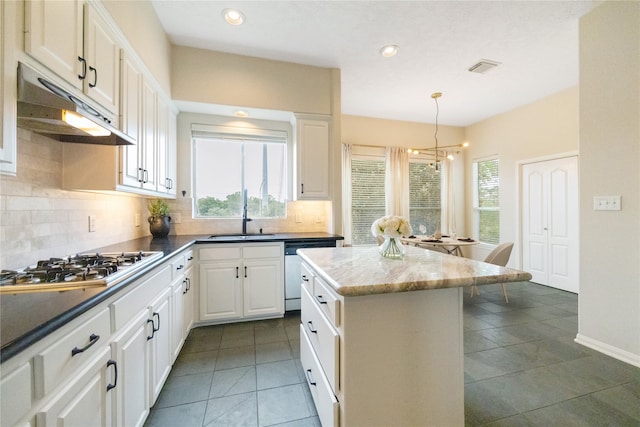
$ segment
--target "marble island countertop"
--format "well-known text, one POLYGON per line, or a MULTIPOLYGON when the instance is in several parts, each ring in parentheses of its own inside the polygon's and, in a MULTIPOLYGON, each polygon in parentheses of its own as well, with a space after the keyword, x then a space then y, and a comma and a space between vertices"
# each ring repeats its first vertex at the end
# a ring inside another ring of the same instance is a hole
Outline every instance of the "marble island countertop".
POLYGON ((302 249, 297 252, 341 296, 361 296, 366 295, 482 285, 530 280, 532 276, 526 272, 442 253, 414 247, 406 247, 406 256, 401 260, 384 258, 378 252, 378 246, 302 249))

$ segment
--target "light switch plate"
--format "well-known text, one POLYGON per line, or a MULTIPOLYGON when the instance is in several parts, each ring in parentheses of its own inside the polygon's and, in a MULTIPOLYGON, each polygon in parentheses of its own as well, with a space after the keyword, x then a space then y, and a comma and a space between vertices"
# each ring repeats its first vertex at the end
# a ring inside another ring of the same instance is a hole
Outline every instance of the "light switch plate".
POLYGON ((295 216, 295 222, 298 223, 302 223, 302 215, 300 213, 296 213, 295 216))
POLYGON ((594 204, 594 210, 600 210, 617 211, 621 210, 621 196, 594 196, 593 200, 594 204))

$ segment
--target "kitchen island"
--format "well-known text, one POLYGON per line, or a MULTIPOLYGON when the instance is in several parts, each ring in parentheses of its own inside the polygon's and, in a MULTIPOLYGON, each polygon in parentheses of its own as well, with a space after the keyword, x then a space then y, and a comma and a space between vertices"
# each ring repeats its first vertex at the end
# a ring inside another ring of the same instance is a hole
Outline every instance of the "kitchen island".
POLYGON ((408 246, 404 260, 382 258, 375 247, 348 247, 341 248, 301 250, 303 291, 301 319, 301 360, 323 426, 339 425, 354 426, 464 426, 463 306, 463 290, 469 286, 530 280, 530 273, 408 246))

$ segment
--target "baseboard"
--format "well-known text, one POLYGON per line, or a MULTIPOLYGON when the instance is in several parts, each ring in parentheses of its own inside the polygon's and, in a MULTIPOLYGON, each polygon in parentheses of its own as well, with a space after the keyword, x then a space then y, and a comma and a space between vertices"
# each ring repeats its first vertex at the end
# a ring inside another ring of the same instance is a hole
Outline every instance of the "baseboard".
POLYGON ((624 362, 640 368, 640 355, 625 351, 618 348, 594 339, 585 336, 578 333, 574 341, 579 344, 583 345, 599 352, 624 362))

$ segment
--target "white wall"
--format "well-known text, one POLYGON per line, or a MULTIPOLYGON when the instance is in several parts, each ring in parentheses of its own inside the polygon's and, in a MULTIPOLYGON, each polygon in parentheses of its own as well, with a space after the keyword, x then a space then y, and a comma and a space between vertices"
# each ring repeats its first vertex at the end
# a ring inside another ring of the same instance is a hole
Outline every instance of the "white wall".
POLYGON ((580 261, 579 330, 577 341, 640 367, 640 2, 605 2, 580 20, 580 187, 581 257, 580 261), (593 211, 593 198, 597 195, 622 195, 622 211, 593 211))
MULTIPOLYGON (((472 164, 475 160, 495 155, 500 159, 500 240, 517 242, 508 265, 517 268, 521 266, 519 239, 518 178, 518 163, 526 160, 544 158, 562 153, 578 152, 578 112, 579 104, 578 87, 573 87, 508 112, 490 118, 467 127, 465 137, 470 144, 465 158, 466 182, 465 188, 466 208, 466 230, 472 231, 473 183, 472 164)), ((484 259, 491 249, 478 244, 469 251, 474 259, 484 259)))

